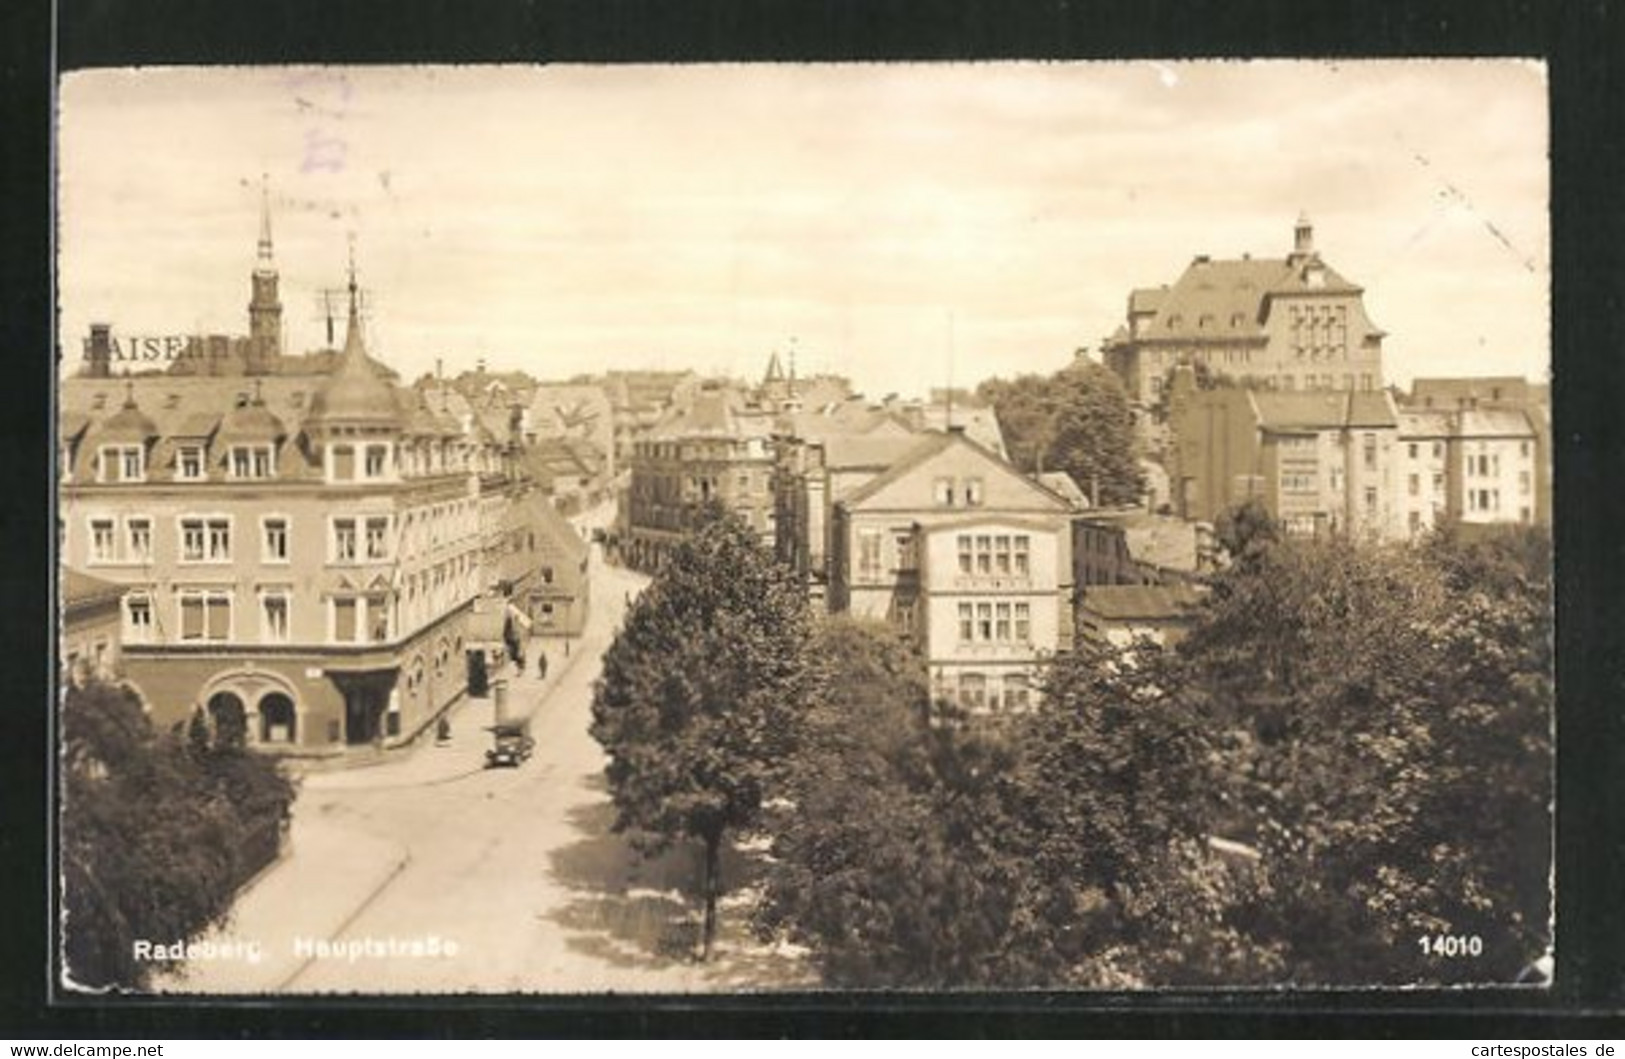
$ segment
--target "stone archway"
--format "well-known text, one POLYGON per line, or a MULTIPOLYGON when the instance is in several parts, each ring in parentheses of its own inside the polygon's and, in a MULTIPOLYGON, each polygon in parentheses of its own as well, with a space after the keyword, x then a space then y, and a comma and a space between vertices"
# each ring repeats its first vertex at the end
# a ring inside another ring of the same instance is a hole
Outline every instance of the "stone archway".
MULTIPOLYGON (((207 705, 228 696, 236 701, 242 709, 242 733, 251 745, 265 742, 266 729, 261 708, 266 699, 275 694, 288 706, 274 705, 274 709, 287 717, 287 739, 270 741, 272 746, 287 746, 296 744, 302 735, 303 706, 298 692, 289 680, 276 672, 247 667, 220 672, 205 683, 198 697, 207 705), (252 704, 252 712, 247 704, 252 704)), ((206 705, 211 720, 215 720, 213 706, 206 705)))
POLYGON ((258 720, 257 735, 260 742, 267 745, 296 744, 298 737, 298 724, 297 711, 293 701, 289 696, 279 691, 270 691, 261 696, 257 705, 258 720))
POLYGON ((214 739, 217 745, 240 746, 247 741, 247 711, 242 698, 236 692, 223 690, 214 693, 206 700, 206 712, 214 732, 214 739))

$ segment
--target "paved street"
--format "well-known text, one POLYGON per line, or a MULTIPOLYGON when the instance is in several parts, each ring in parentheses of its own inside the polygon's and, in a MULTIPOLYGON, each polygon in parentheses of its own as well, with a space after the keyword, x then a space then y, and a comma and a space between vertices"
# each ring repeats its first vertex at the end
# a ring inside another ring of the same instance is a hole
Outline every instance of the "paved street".
MULTIPOLYGON (((244 894, 222 942, 258 943, 260 959, 196 960, 176 988, 206 992, 556 992, 733 990, 810 984, 802 961, 754 942, 748 934, 748 894, 725 899, 718 957, 708 966, 691 961, 698 921, 698 857, 687 847, 646 863, 610 832, 613 814, 602 776, 604 754, 588 733, 592 684, 628 599, 647 582, 641 576, 605 564, 594 546, 590 627, 568 656, 551 644, 549 679, 540 681, 534 667, 520 679, 507 670, 511 700, 519 711, 530 710, 537 748, 520 769, 483 769, 492 700, 467 700, 452 715, 453 739, 443 747, 429 741, 383 765, 308 776, 296 806, 290 853, 244 894)), ((751 862, 735 855, 723 867, 730 886, 748 881, 751 862)))

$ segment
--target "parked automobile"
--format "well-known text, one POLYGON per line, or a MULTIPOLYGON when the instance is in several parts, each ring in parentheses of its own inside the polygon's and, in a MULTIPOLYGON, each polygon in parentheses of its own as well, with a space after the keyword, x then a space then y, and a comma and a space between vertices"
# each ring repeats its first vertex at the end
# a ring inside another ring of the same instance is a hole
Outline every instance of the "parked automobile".
POLYGON ((518 767, 533 753, 535 741, 530 732, 528 722, 492 725, 489 729, 493 734, 493 746, 486 751, 486 767, 518 767))

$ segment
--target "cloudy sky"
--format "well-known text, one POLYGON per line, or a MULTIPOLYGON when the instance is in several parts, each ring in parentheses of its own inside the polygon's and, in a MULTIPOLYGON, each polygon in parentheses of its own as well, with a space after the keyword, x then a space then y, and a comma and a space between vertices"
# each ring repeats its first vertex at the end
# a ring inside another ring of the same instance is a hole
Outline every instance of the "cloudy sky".
POLYGON ((60 300, 63 350, 77 358, 89 322, 106 319, 119 335, 245 331, 263 174, 269 179, 289 352, 324 342, 316 291, 343 284, 348 239, 353 233, 361 282, 373 295, 372 351, 410 379, 443 358, 449 371, 486 361, 549 378, 612 367, 681 366, 756 375, 771 351, 796 348, 802 371, 840 370, 872 395, 1062 366, 1079 346, 1094 349, 1122 320, 1130 288, 1173 282, 1194 254, 1282 256, 1300 209, 1312 216, 1322 257, 1365 290, 1368 312, 1386 332, 1389 380, 1436 374, 1548 374, 1548 183, 1545 73, 1531 62, 1171 63, 176 69, 76 72, 60 93, 60 300))

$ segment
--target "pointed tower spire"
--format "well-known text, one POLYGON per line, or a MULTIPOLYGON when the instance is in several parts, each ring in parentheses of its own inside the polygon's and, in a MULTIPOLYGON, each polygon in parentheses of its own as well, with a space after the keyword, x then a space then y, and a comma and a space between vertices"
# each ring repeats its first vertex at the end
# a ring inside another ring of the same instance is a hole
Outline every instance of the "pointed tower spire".
POLYGON ((248 306, 251 342, 246 365, 248 374, 266 373, 270 361, 282 353, 281 306, 278 293, 279 279, 273 258, 268 181, 268 176, 262 173, 260 226, 256 262, 251 278, 251 300, 248 306))
POLYGON ((263 270, 273 270, 274 268, 268 183, 268 175, 262 173, 262 194, 260 228, 257 250, 258 267, 263 270))
POLYGON ((365 353, 361 331, 359 313, 359 289, 356 276, 354 234, 349 239, 348 284, 348 315, 345 347, 342 360, 347 363, 353 360, 364 361, 365 353))

